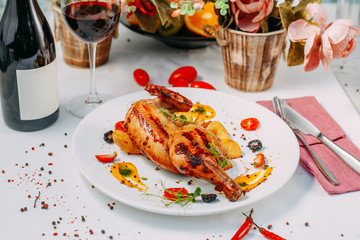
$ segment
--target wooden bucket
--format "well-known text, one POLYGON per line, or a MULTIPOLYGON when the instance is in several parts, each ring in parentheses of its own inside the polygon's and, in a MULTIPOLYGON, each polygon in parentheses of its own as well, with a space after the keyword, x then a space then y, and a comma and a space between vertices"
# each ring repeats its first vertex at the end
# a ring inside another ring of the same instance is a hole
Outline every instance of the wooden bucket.
MULTIPOLYGON (((89 68, 89 56, 87 44, 81 41, 74 36, 68 29, 63 20, 61 11, 60 7, 56 4, 56 0, 53 0, 52 8, 54 15, 54 31, 56 41, 60 41, 63 54, 64 61, 68 64, 86 68, 89 68)), ((118 27, 117 25, 112 34, 104 40, 98 43, 97 47, 96 60, 96 66, 99 66, 107 62, 109 55, 111 46, 112 38, 117 38, 118 34, 118 27)))
POLYGON ((250 92, 254 92, 263 91, 269 89, 273 84, 276 72, 279 62, 281 54, 285 49, 286 45, 285 41, 287 33, 285 29, 267 33, 248 33, 230 29, 225 29, 220 27, 215 33, 215 36, 219 44, 222 48, 225 76, 225 80, 228 85, 237 89, 250 92))

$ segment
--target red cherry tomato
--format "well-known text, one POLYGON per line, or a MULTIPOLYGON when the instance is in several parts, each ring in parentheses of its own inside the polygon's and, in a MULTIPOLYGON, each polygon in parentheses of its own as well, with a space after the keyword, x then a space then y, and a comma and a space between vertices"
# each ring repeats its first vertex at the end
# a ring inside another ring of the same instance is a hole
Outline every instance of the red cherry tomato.
POLYGON ((115 130, 120 130, 126 132, 126 130, 124 126, 125 122, 126 121, 120 121, 116 123, 115 126, 115 130))
POLYGON ((203 88, 205 89, 216 90, 215 87, 214 87, 210 84, 206 82, 200 81, 195 81, 191 83, 190 86, 190 87, 197 88, 203 88))
POLYGON ((248 131, 252 131, 257 129, 259 125, 259 123, 258 119, 254 118, 249 118, 242 120, 240 124, 240 125, 244 130, 248 131))
POLYGON ((254 167, 259 168, 259 167, 263 167, 265 164, 265 156, 261 153, 259 153, 259 155, 258 153, 254 159, 254 167))
POLYGON ((145 70, 141 69, 137 69, 133 72, 133 76, 136 82, 141 86, 146 86, 149 82, 150 78, 148 74, 145 70))
POLYGON ((170 83, 168 84, 173 84, 180 79, 184 79, 185 80, 189 83, 196 79, 197 75, 197 71, 194 67, 190 66, 184 66, 175 70, 171 75, 168 81, 170 83))
POLYGON ((95 156, 100 162, 107 163, 113 162, 117 156, 117 152, 112 153, 114 154, 99 155, 95 155, 95 156))
POLYGON ((185 198, 188 196, 181 196, 188 194, 188 191, 184 188, 168 188, 164 190, 164 194, 163 196, 169 200, 174 201, 179 198, 185 198))
POLYGON ((188 81, 184 79, 179 79, 175 81, 173 85, 173 87, 188 87, 189 85, 188 81))

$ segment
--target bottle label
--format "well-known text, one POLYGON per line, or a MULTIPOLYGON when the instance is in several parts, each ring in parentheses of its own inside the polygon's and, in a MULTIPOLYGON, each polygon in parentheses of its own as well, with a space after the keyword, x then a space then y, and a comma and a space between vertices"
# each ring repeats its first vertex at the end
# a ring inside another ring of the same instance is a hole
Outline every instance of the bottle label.
POLYGON ((57 63, 56 59, 48 65, 42 67, 33 69, 25 70, 16 70, 18 91, 19 102, 20 118, 22 120, 34 120, 46 117, 50 115, 56 111, 59 107, 59 96, 58 92, 57 71, 57 63))

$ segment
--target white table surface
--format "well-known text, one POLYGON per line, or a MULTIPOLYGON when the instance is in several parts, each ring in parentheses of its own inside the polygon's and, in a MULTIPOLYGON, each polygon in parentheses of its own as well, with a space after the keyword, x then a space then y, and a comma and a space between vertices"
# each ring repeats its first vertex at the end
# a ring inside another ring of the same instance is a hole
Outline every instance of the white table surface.
MULTIPOLYGON (((168 216, 146 212, 129 207, 113 200, 92 187, 80 174, 73 161, 71 151, 71 140, 74 130, 81 120, 68 113, 65 108, 66 103, 73 97, 88 90, 88 70, 69 66, 62 61, 61 45, 57 44, 61 112, 58 121, 48 128, 40 131, 27 133, 14 131, 6 127, 2 119, 0 121, 0 187, 1 191, 0 204, 0 240, 45 239, 109 239, 110 234, 115 239, 132 239, 185 240, 230 239, 245 219, 241 211, 248 212, 251 207, 255 209, 254 217, 258 223, 265 227, 272 224, 271 230, 288 239, 360 239, 360 231, 358 227, 360 192, 332 195, 327 194, 315 179, 299 165, 295 173, 288 183, 276 193, 251 206, 228 213, 199 217, 190 217, 168 216), (49 210, 41 209, 40 204, 41 200, 49 204, 49 210), (37 207, 33 207, 35 197, 41 192, 37 207), (113 210, 107 205, 115 203, 113 210), (45 187, 49 181, 53 184, 49 187, 45 187), (21 212, 23 207, 27 207, 27 211, 21 212), (54 156, 48 156, 51 151, 54 156), (304 226, 307 221, 310 226, 304 226), (105 229, 105 235, 100 231, 105 229), (43 147, 38 146, 45 143, 43 147)), ((134 69, 143 68, 149 72, 152 83, 168 86, 167 79, 173 70, 184 65, 193 65, 198 71, 198 77, 214 85, 217 89, 252 101, 269 100, 274 96, 285 98, 307 96, 313 95, 339 124, 354 143, 360 148, 360 117, 341 86, 331 72, 325 72, 321 66, 318 70, 305 74, 301 67, 288 68, 283 61, 278 70, 273 87, 265 92, 247 93, 233 89, 225 84, 220 48, 215 45, 204 49, 187 51, 172 49, 153 39, 137 35, 121 26, 119 38, 113 41, 110 58, 107 64, 97 69, 98 91, 118 96, 144 89, 134 82, 132 75, 134 69)), ((265 239, 253 229, 245 239, 265 239)))

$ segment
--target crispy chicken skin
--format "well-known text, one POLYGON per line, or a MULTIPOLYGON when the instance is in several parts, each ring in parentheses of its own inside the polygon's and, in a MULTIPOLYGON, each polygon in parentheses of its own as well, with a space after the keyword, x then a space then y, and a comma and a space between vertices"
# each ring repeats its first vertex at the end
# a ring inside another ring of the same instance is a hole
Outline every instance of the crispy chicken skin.
POLYGON ((160 108, 166 109, 170 111, 186 111, 190 110, 192 106, 192 102, 188 99, 177 93, 160 86, 149 84, 145 89, 152 95, 157 96, 157 98, 140 100, 132 104, 125 117, 125 128, 130 138, 134 144, 148 158, 158 165, 172 172, 179 173, 179 172, 172 163, 169 156, 168 138, 174 133, 178 126, 162 112, 160 108))
POLYGON ((218 138, 201 126, 196 124, 190 124, 178 129, 170 138, 169 143, 169 148, 170 158, 173 164, 179 171, 181 173, 203 179, 215 185, 222 190, 230 201, 237 201, 243 192, 238 183, 228 176, 224 170, 219 164, 219 159, 222 163, 226 157, 225 151, 221 143, 218 138))

